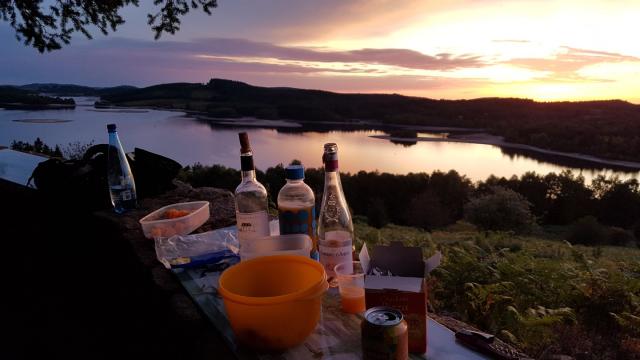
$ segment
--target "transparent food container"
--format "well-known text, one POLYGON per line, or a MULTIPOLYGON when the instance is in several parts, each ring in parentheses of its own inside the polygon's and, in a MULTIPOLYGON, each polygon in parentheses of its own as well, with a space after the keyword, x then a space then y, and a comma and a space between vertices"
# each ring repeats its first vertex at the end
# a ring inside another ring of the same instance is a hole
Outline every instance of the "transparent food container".
POLYGON ((210 218, 209 201, 196 201, 190 202, 173 204, 161 208, 140 219, 140 223, 142 227, 145 237, 152 239, 156 237, 168 237, 176 235, 188 235, 206 222, 210 218), (165 218, 165 213, 173 210, 190 212, 186 215, 171 219, 165 218))
POLYGON ((291 234, 287 235, 281 235, 259 238, 241 245, 239 254, 242 261, 259 257, 278 255, 297 255, 309 257, 312 247, 312 240, 308 235, 300 234, 291 234))

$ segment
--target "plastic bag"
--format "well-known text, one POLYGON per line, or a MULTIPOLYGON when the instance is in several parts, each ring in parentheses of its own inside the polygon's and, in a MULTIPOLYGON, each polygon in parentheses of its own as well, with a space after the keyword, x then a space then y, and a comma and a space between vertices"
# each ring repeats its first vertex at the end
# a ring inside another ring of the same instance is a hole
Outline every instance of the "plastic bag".
POLYGON ((237 239, 237 231, 234 227, 230 227, 207 232, 183 236, 177 235, 170 237, 155 237, 155 246, 157 258, 167 269, 176 268, 215 264, 225 262, 230 265, 239 261, 239 243, 237 239))

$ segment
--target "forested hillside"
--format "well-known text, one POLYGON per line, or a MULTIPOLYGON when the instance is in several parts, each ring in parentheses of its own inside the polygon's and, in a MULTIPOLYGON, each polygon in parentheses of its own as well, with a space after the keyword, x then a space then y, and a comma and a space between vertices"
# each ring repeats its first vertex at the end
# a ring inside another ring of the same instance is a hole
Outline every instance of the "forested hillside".
POLYGON ((486 98, 467 100, 439 100, 390 94, 343 94, 324 91, 277 87, 271 88, 253 86, 240 82, 213 78, 208 84, 181 83, 165 84, 102 96, 103 100, 122 106, 152 106, 201 112, 213 117, 229 118, 250 117, 265 119, 287 119, 316 122, 336 121, 347 122, 365 120, 376 124, 391 124, 482 128, 492 133, 503 136, 510 142, 521 143, 559 151, 583 153, 607 158, 640 161, 640 106, 619 100, 572 102, 538 102, 526 99, 506 98, 486 98))

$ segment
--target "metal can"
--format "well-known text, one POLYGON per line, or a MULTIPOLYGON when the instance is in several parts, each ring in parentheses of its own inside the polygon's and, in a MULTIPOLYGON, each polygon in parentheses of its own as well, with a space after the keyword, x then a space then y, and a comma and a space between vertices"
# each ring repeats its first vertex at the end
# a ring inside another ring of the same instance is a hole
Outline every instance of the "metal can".
POLYGON ((365 312, 361 327, 362 333, 362 345, 363 359, 368 360, 389 360, 391 359, 404 360, 408 359, 408 326, 400 311, 389 307, 373 307, 365 312))

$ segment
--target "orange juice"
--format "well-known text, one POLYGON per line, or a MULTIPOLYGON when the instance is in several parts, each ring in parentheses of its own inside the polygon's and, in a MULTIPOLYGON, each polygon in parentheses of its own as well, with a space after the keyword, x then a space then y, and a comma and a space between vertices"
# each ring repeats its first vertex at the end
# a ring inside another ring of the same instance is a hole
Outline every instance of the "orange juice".
POLYGON ((364 288, 348 287, 346 288, 341 288, 340 291, 342 310, 347 313, 355 313, 364 312, 366 309, 364 288))

